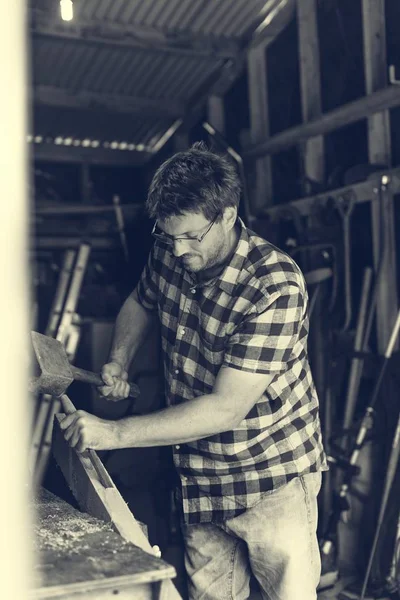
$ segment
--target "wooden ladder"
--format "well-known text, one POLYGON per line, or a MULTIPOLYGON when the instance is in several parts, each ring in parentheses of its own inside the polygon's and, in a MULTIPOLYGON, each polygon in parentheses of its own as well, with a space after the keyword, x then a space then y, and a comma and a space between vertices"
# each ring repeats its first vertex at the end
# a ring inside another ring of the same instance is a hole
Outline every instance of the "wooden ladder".
MULTIPOLYGON (((58 340, 65 346, 68 357, 71 362, 74 360, 80 337, 79 317, 76 312, 80 293, 89 258, 91 248, 89 244, 82 242, 78 251, 70 249, 66 251, 62 269, 60 275, 45 334, 58 340)), ((48 464, 51 442, 54 415, 60 411, 60 400, 47 394, 38 395, 36 402, 36 417, 34 421, 31 450, 29 458, 30 471, 33 475, 33 484, 38 487, 42 481, 48 464)))

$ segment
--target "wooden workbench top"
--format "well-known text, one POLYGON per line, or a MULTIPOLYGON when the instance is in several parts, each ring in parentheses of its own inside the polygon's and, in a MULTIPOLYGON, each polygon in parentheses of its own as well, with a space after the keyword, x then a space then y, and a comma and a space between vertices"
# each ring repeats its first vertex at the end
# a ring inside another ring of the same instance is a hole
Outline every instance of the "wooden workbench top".
POLYGON ((160 559, 152 556, 124 539, 112 529, 111 525, 79 511, 46 490, 42 490, 35 499, 34 504, 36 516, 35 530, 33 538, 35 554, 37 558, 36 570, 38 574, 37 586, 32 596, 40 598, 50 598, 79 592, 110 589, 157 581, 175 577, 175 569, 160 559))

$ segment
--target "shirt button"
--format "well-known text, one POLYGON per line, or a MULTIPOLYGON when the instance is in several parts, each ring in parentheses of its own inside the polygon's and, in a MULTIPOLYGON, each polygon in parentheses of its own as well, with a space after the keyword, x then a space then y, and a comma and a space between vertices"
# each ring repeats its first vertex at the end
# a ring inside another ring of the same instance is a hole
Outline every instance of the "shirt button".
POLYGON ((179 374, 180 370, 179 372, 179 369, 175 369, 175 374, 179 374))
POLYGON ((193 295, 194 294, 196 293, 196 289, 195 288, 191 288, 190 291, 193 295))
POLYGON ((180 445, 176 445, 175 448, 177 450, 181 449, 180 448, 180 445))

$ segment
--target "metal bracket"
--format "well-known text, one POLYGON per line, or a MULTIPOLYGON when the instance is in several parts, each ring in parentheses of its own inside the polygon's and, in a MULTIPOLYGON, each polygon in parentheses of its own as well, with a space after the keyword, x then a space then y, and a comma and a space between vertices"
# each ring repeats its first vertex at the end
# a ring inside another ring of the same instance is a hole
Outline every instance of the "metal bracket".
POLYGON ((389 79, 390 83, 396 85, 400 85, 400 79, 397 79, 396 76, 396 69, 395 65, 390 65, 389 68, 389 79))

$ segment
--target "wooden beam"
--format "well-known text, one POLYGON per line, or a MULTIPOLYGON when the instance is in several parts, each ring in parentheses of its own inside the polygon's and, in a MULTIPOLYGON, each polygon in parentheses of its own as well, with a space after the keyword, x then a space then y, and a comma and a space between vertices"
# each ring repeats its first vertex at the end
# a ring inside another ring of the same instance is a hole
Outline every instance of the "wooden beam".
POLYGON ((135 151, 119 150, 113 150, 102 147, 96 148, 49 143, 35 143, 30 146, 31 156, 33 160, 40 161, 66 163, 80 163, 84 162, 93 165, 126 166, 140 166, 146 163, 153 155, 152 153, 135 151))
POLYGON ((123 46, 155 53, 168 53, 175 56, 204 58, 211 57, 219 59, 235 58, 241 50, 239 43, 235 39, 192 33, 167 32, 144 25, 125 24, 109 21, 103 21, 86 18, 82 15, 77 14, 73 22, 66 23, 60 20, 58 16, 54 17, 43 11, 37 10, 31 10, 31 33, 36 36, 60 38, 66 40, 79 40, 87 44, 107 44, 117 46, 123 46))
MULTIPOLYGON (((252 144, 256 145, 268 138, 270 130, 269 119, 268 85, 267 76, 267 60, 265 47, 261 45, 250 49, 248 55, 248 91, 250 114, 250 132, 252 144)), ((253 190, 250 190, 250 210, 253 215, 257 213, 260 209, 273 203, 272 167, 270 157, 262 156, 257 156, 255 163, 255 185, 253 190)))
MULTIPOLYGON (((59 415, 55 415, 52 447, 53 453, 81 510, 112 525, 115 531, 120 534, 123 538, 139 547, 150 555, 154 556, 153 549, 139 524, 136 520, 114 484, 108 488, 103 487, 99 480, 96 470, 88 457, 81 455, 71 448, 65 439, 59 424, 63 417, 59 415)), ((181 598, 171 580, 165 580, 162 585, 165 590, 165 600, 177 600, 181 598)), ((105 475, 112 481, 103 465, 105 475)), ((98 464, 102 466, 101 462, 98 458, 98 464)))
POLYGON ((263 18, 256 29, 251 33, 251 37, 249 47, 261 46, 267 48, 276 38, 280 33, 288 24, 294 16, 296 8, 296 0, 267 0, 265 5, 263 18))
MULTIPOLYGON (((82 241, 82 236, 48 236, 41 235, 39 236, 31 236, 31 248, 35 250, 60 249, 78 248, 82 241)), ((88 240, 93 250, 110 250, 120 248, 117 240, 110 237, 93 238, 89 237, 85 237, 85 240, 88 240)))
POLYGON ((274 218, 277 217, 288 208, 292 207, 302 216, 308 216, 315 207, 319 205, 323 206, 332 200, 343 198, 350 195, 355 203, 363 203, 368 202, 377 203, 379 188, 383 177, 387 177, 390 182, 391 189, 394 195, 400 194, 400 168, 391 170, 378 172, 371 176, 365 181, 333 190, 328 191, 304 198, 300 198, 286 203, 271 207, 265 208, 257 215, 259 218, 268 217, 274 218))
MULTIPOLYGON (((317 25, 317 5, 316 0, 301 1, 297 0, 297 14, 299 45, 301 99, 303 122, 307 123, 321 116, 321 91, 319 45, 317 25)), ((323 182, 325 174, 324 140, 322 134, 313 138, 306 140, 301 150, 304 176, 318 182, 323 182)), ((310 191, 310 186, 306 183, 303 188, 307 195, 310 191)))
MULTIPOLYGON (((381 281, 378 292, 377 309, 377 324, 378 352, 383 353, 390 338, 391 332, 397 313, 398 300, 397 295, 396 244, 393 196, 390 185, 382 187, 380 202, 372 205, 373 248, 375 268, 382 271, 381 281), (383 231, 386 252, 382 258, 381 245, 381 237, 383 231)), ((385 21, 385 0, 363 0, 362 4, 364 52, 364 63, 367 94, 371 97, 387 85, 386 30, 385 21)), ((371 164, 391 165, 391 146, 389 113, 387 109, 372 115, 368 118, 368 138, 369 160, 371 164)), ((394 89, 400 91, 400 87, 395 85, 394 89)))
POLYGON ((55 107, 59 108, 82 109, 87 109, 99 111, 106 111, 110 112, 154 117, 175 119, 181 117, 184 113, 186 107, 182 104, 171 100, 165 101, 161 101, 150 98, 143 98, 83 91, 77 92, 52 86, 40 85, 35 85, 32 90, 32 98, 34 103, 38 105, 55 107))
MULTIPOLYGON (((71 204, 70 203, 66 204, 57 204, 39 205, 35 206, 35 215, 41 216, 42 215, 54 216, 59 215, 89 215, 110 214, 115 213, 115 205, 109 205, 71 204)), ((143 204, 119 204, 120 207, 124 214, 124 219, 132 219, 138 214, 144 212, 143 204)))
POLYGON ((244 154, 246 158, 252 158, 280 152, 316 136, 325 134, 368 117, 375 113, 393 108, 400 105, 400 86, 390 86, 324 114, 308 123, 291 128, 269 139, 265 139, 261 142, 251 145, 246 149, 244 154))

